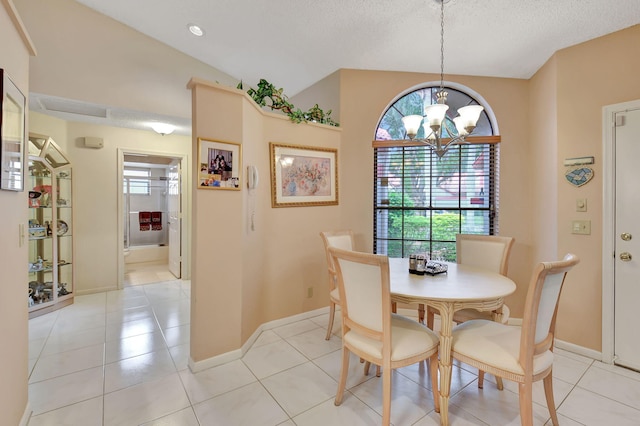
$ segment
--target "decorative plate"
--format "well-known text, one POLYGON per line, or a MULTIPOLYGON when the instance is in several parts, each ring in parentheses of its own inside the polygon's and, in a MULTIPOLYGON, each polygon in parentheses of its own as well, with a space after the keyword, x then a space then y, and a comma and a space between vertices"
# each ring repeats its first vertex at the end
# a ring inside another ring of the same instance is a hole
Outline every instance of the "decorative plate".
POLYGON ((68 225, 65 221, 61 220, 58 220, 57 223, 57 235, 60 236, 64 235, 65 234, 68 232, 68 225))
POLYGON ((569 169, 565 174, 567 181, 573 185, 579 187, 587 183, 592 179, 594 175, 594 171, 589 167, 578 167, 580 168, 569 169))

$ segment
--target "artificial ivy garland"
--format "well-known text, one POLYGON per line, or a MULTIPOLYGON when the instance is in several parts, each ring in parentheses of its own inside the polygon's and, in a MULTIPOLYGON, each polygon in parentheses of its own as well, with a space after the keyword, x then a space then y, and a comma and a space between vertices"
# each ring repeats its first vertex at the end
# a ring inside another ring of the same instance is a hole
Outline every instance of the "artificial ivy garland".
MULTIPOLYGON (((283 88, 276 89, 275 86, 264 79, 260 79, 256 89, 250 87, 246 93, 259 105, 263 107, 267 106, 274 110, 279 110, 285 113, 294 123, 309 122, 314 122, 338 127, 340 124, 334 121, 330 117, 332 110, 328 110, 326 113, 316 104, 306 112, 304 112, 289 102, 287 96, 283 94, 283 88), (270 99, 270 105, 267 105, 266 99, 270 99)), ((243 84, 241 80, 236 88, 243 90, 243 84)))

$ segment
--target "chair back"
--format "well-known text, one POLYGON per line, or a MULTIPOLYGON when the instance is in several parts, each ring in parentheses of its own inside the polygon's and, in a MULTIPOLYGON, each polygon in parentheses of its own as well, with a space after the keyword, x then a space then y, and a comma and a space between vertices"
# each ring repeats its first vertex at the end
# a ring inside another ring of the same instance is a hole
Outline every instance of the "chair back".
POLYGON ((344 333, 352 330, 360 334, 383 341, 383 334, 389 336, 390 328, 391 309, 388 256, 371 254, 330 247, 329 251, 336 269, 337 283, 340 294, 343 318, 344 333))
POLYGON ((522 329, 520 353, 520 362, 527 372, 533 370, 525 368, 533 365, 533 358, 538 355, 548 350, 552 350, 554 338, 556 317, 561 291, 567 274, 579 261, 578 257, 572 254, 567 254, 562 261, 545 262, 539 263, 535 269, 530 282, 525 304, 522 329))
POLYGON ((491 235, 461 234, 456 234, 456 243, 457 263, 462 264, 479 267, 496 272, 506 276, 508 271, 508 262, 511 250, 515 240, 511 237, 507 237, 491 235))
POLYGON ((335 272, 335 267, 329 251, 329 247, 335 247, 346 250, 353 250, 355 246, 354 241, 354 236, 352 230, 340 230, 336 231, 327 231, 319 232, 324 244, 330 278, 330 291, 336 288, 335 279, 336 281, 335 272))

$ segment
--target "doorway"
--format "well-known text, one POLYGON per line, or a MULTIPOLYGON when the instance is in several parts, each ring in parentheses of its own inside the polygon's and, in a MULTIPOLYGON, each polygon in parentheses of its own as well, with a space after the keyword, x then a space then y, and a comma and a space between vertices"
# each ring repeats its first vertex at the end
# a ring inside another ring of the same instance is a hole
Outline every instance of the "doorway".
POLYGON ((640 206, 635 183, 640 180, 640 172, 636 166, 637 158, 640 158, 640 144, 637 137, 640 132, 640 100, 608 106, 603 109, 604 148, 603 153, 603 178, 604 182, 603 217, 603 361, 616 364, 640 371, 640 342, 635 325, 640 319, 640 314, 637 309, 637 302, 640 298, 640 288, 637 284, 637 278, 640 274, 640 226, 637 222, 637 212, 640 206))
POLYGON ((120 189, 119 222, 121 254, 119 264, 119 288, 178 279, 182 277, 182 251, 183 244, 182 233, 182 157, 165 154, 120 151, 119 174, 121 181, 120 189))

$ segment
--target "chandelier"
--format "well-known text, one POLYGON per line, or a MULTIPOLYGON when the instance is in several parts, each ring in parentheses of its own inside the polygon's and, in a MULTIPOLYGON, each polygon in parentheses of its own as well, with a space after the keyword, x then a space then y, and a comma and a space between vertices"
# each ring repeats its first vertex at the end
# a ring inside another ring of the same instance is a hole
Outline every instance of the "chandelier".
POLYGON ((467 143, 464 138, 472 133, 475 128, 480 115, 484 108, 479 105, 470 105, 462 107, 458 110, 458 116, 453 119, 455 126, 446 126, 445 115, 449 107, 446 103, 448 94, 444 89, 444 3, 448 0, 434 0, 440 3, 441 8, 440 18, 441 24, 440 51, 441 55, 440 70, 440 89, 436 96, 436 104, 424 106, 424 115, 409 115, 402 118, 406 133, 410 140, 424 143, 431 147, 440 159, 452 146, 467 143), (416 138, 421 122, 427 136, 423 139, 416 138))

